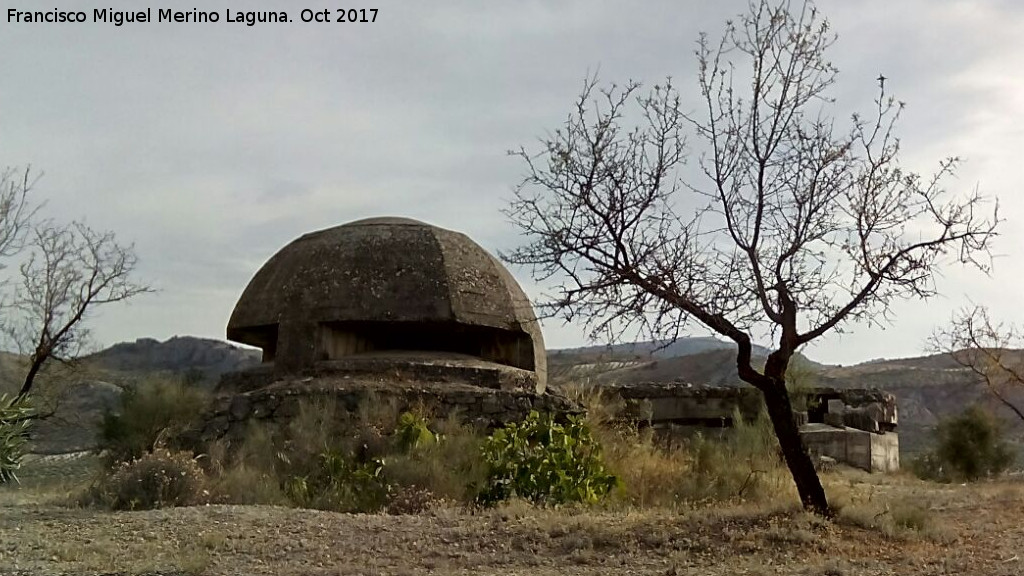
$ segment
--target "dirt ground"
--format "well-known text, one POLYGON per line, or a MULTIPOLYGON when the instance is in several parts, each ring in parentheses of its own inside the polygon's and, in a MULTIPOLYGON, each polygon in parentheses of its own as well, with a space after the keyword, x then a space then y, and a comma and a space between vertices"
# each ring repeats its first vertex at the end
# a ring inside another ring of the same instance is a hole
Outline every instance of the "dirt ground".
POLYGON ((104 574, 275 575, 535 574, 540 575, 654 574, 665 575, 799 574, 828 576, 946 574, 1017 575, 1024 572, 1024 481, 1006 481, 947 486, 923 483, 904 476, 886 477, 847 472, 826 478, 832 498, 844 507, 837 520, 823 521, 797 510, 789 501, 676 510, 538 510, 520 503, 483 511, 441 508, 419 515, 354 515, 266 506, 208 506, 132 512, 110 512, 53 504, 62 487, 49 484, 45 490, 28 482, 19 488, 0 488, 0 575, 104 574))

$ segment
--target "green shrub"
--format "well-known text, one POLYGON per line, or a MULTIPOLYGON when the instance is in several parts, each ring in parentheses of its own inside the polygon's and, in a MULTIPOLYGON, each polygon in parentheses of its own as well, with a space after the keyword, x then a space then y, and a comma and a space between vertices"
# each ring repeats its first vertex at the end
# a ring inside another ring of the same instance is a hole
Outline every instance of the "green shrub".
POLYGON ((180 448, 177 442, 181 434, 196 425, 209 400, 208 393, 179 381, 156 380, 142 383, 135 387, 125 389, 120 398, 117 410, 104 415, 101 425, 100 448, 106 452, 108 464, 137 460, 163 442, 171 446, 180 448))
POLYGON ((408 452, 422 445, 427 445, 435 443, 437 439, 435 434, 430 430, 429 425, 425 418, 421 415, 410 412, 404 412, 399 418, 395 432, 397 438, 398 446, 401 450, 408 452))
POLYGON ((310 508, 343 512, 372 512, 380 510, 386 503, 391 489, 383 477, 384 461, 376 459, 361 464, 347 455, 335 450, 327 450, 319 455, 319 465, 307 475, 290 477, 286 480, 284 489, 287 496, 300 506, 310 508))
POLYGON ((206 481, 202 470, 190 453, 181 451, 173 452, 163 448, 157 448, 133 461, 120 463, 107 477, 102 479, 95 490, 97 499, 116 510, 134 510, 198 504, 206 498, 206 481))
POLYGON ((10 399, 5 395, 0 395, 0 484, 17 481, 16 471, 20 468, 21 460, 24 454, 28 433, 31 423, 32 412, 26 397, 10 399))
POLYGON ((602 461, 600 444, 594 439, 589 428, 581 417, 570 417, 565 424, 557 423, 551 415, 541 415, 533 410, 522 423, 508 423, 485 440, 482 451, 487 470, 487 479, 479 495, 480 502, 489 504, 515 497, 523 498, 539 504, 554 505, 571 502, 595 503, 618 485, 618 479, 607 471, 602 461))
POLYGON ((1014 458, 1012 448, 1002 439, 999 423, 979 406, 971 406, 959 415, 941 420, 935 431, 936 445, 934 450, 920 457, 912 463, 912 468, 919 477, 942 481, 972 481, 1000 474, 1012 465, 1014 458))
POLYGON ((410 510, 411 506, 396 505, 396 500, 424 498, 426 492, 435 500, 470 502, 475 498, 476 491, 484 482, 486 469, 481 454, 483 435, 470 426, 461 423, 454 418, 433 422, 427 429, 433 437, 433 441, 425 441, 423 436, 413 448, 403 449, 408 443, 401 420, 395 434, 398 450, 388 455, 384 472, 388 482, 396 488, 388 505, 389 511, 410 510))

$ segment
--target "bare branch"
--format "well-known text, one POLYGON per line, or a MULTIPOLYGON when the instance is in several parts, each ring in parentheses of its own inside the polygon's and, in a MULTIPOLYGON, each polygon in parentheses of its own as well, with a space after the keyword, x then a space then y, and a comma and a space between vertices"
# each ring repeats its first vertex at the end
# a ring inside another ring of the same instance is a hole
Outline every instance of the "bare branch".
POLYGON ((1015 391, 1018 396, 1024 393, 1024 354, 1020 350, 1024 345, 1024 337, 1019 326, 994 322, 987 309, 980 305, 958 311, 953 317, 949 325, 934 332, 929 340, 931 349, 947 354, 958 364, 976 374, 995 398, 1024 422, 1024 410, 1009 398, 1015 391))
POLYGON ((112 232, 98 232, 80 223, 61 226, 45 221, 33 227, 27 246, 29 256, 20 266, 20 282, 6 308, 4 330, 14 342, 27 349, 30 365, 18 396, 28 395, 42 366, 50 359, 63 360, 76 357, 88 342, 88 331, 83 320, 98 306, 126 300, 151 290, 148 286, 138 283, 133 279, 137 260, 132 247, 119 244, 112 232))

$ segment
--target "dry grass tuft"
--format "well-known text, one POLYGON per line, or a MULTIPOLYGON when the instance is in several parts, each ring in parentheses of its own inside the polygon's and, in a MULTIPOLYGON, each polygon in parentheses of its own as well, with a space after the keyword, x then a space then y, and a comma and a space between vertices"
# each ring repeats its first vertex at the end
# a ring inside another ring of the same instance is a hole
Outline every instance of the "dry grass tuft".
POLYGON ((779 455, 778 445, 766 414, 762 414, 753 422, 746 422, 738 414, 734 416, 735 427, 717 433, 705 434, 699 432, 682 439, 667 440, 654 433, 652 429, 624 423, 616 418, 625 408, 622 400, 601 391, 591 391, 578 387, 568 392, 586 407, 588 423, 603 446, 606 465, 623 481, 619 502, 641 508, 659 508, 700 507, 723 502, 795 501, 795 490, 779 455))

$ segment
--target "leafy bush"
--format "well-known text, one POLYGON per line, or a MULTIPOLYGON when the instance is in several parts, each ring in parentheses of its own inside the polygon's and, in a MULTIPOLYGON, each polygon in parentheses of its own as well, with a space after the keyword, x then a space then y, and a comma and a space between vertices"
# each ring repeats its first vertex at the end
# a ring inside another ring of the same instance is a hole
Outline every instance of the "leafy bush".
POLYGON ((298 506, 342 512, 371 512, 380 510, 386 504, 390 491, 390 487, 385 480, 383 475, 384 461, 377 458, 363 464, 336 450, 326 450, 319 455, 319 466, 306 475, 290 477, 285 484, 285 492, 298 506))
POLYGON ((437 500, 468 502, 475 498, 478 487, 484 484, 486 470, 481 454, 483 435, 470 426, 460 423, 455 417, 431 423, 428 430, 435 440, 418 442, 415 447, 404 449, 408 444, 400 420, 396 434, 398 451, 388 454, 384 471, 388 482, 396 488, 389 505, 387 510, 406 509, 410 507, 395 506, 395 500, 403 500, 406 489, 428 493, 437 500))
POLYGON ((510 423, 487 438, 483 446, 483 458, 487 468, 487 481, 479 495, 480 502, 493 504, 516 496, 541 504, 559 504, 571 502, 595 503, 618 485, 618 479, 607 471, 602 461, 600 444, 594 439, 589 428, 582 418, 570 417, 565 424, 557 423, 552 415, 541 415, 533 410, 522 423, 510 423))
POLYGON ((202 470, 190 453, 181 451, 173 452, 163 448, 157 448, 133 461, 120 463, 111 473, 100 482, 95 490, 96 498, 116 510, 136 510, 195 504, 205 499, 206 480, 202 470))
POLYGON ((136 460, 152 450, 162 441, 174 446, 180 434, 192 428, 197 422, 209 400, 208 393, 180 381, 155 380, 142 383, 135 387, 125 389, 119 400, 119 405, 116 411, 105 414, 101 424, 100 448, 106 451, 108 463, 112 464, 136 460))
POLYGON ((933 451, 922 456, 912 463, 912 469, 920 478, 944 481, 971 481, 1000 474, 1012 465, 1014 458, 1012 448, 1002 439, 999 424, 994 418, 978 406, 971 406, 957 416, 941 420, 935 431, 936 446, 933 451))
POLYGON ((433 444, 437 439, 436 435, 430 430, 429 425, 425 418, 421 415, 410 412, 404 412, 399 418, 395 432, 397 439, 399 449, 406 451, 410 451, 422 445, 426 445, 433 444))
POLYGON ((9 400, 6 394, 0 396, 0 484, 17 481, 16 471, 20 468, 21 461, 25 448, 31 423, 32 411, 28 404, 27 397, 16 398, 9 400))

